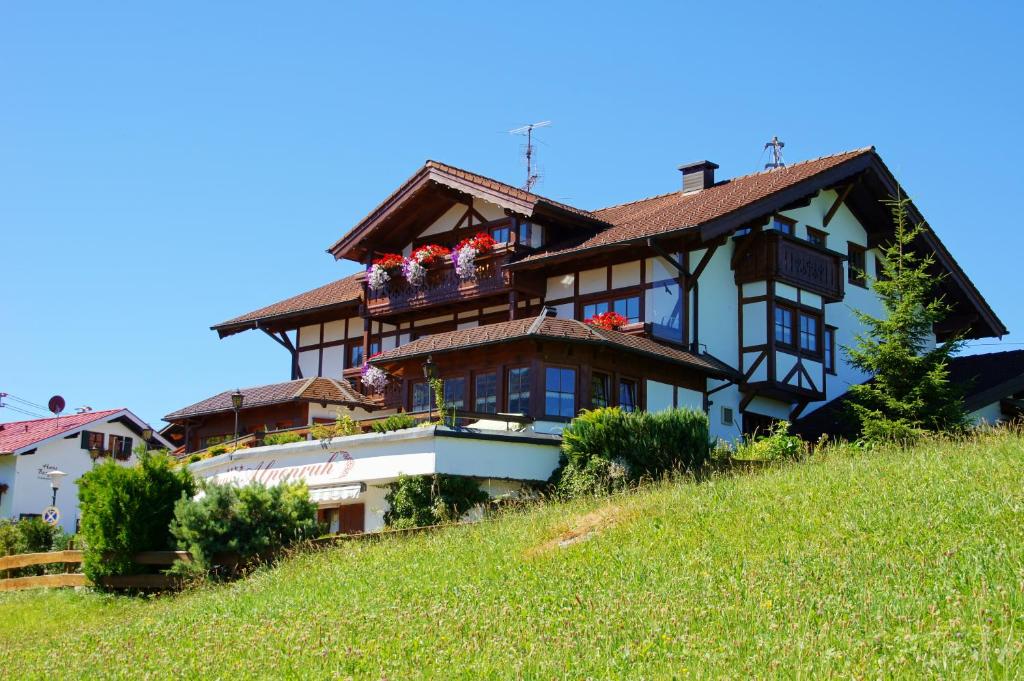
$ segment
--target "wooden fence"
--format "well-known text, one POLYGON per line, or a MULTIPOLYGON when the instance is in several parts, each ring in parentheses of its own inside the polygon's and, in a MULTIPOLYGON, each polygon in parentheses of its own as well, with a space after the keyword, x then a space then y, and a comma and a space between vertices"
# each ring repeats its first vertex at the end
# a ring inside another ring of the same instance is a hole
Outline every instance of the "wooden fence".
MULTIPOLYGON (((93 586, 92 582, 81 572, 70 572, 71 566, 80 566, 83 561, 83 552, 78 549, 43 553, 19 554, 0 557, 0 574, 9 570, 41 565, 64 564, 66 572, 31 576, 0 578, 0 592, 43 587, 66 587, 93 586)), ((101 586, 115 589, 175 589, 181 587, 181 579, 175 576, 163 574, 140 574, 102 577, 101 586)), ((139 565, 170 566, 176 561, 191 562, 191 554, 179 551, 149 551, 134 555, 133 562, 139 565)))

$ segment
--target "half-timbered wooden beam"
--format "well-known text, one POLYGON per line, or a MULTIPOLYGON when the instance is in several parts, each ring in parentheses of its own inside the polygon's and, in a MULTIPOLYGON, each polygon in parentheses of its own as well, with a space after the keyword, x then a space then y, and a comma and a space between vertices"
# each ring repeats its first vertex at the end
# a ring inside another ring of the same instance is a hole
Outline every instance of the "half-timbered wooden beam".
POLYGON ((826 213, 823 219, 823 227, 828 225, 840 207, 847 198, 855 183, 851 182, 845 185, 842 190, 838 193, 837 197, 826 213))
POLYGON ((712 259, 720 244, 720 242, 715 242, 709 246, 693 272, 690 276, 687 282, 688 290, 692 289, 698 280, 700 276, 712 259))
POLYGON ((685 267, 674 258, 658 244, 656 240, 652 238, 647 238, 647 246, 656 252, 655 253, 667 261, 681 274, 688 277, 689 275, 685 267))

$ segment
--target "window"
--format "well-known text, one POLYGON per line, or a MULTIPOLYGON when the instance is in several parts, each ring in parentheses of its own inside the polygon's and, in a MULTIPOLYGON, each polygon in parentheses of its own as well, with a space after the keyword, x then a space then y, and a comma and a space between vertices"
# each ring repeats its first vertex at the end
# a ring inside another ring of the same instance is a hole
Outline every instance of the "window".
POLYGON ((108 438, 109 445, 108 449, 111 455, 119 457, 128 457, 132 454, 133 439, 129 437, 124 437, 112 434, 108 438))
POLYGON ((775 325, 774 338, 777 343, 790 346, 793 345, 793 311, 788 308, 776 306, 775 311, 775 325))
POLYGON ((784 234, 793 235, 796 221, 785 217, 776 215, 772 219, 771 228, 784 234))
POLYGON ((823 350, 824 352, 824 363, 826 371, 832 374, 836 374, 835 353, 835 327, 826 326, 824 332, 823 350))
POLYGON ((487 373, 479 374, 475 377, 475 395, 474 408, 476 412, 485 413, 497 413, 496 376, 494 372, 487 373))
POLYGON ((721 421, 722 425, 733 425, 734 417, 734 412, 732 408, 723 406, 721 409, 721 421))
POLYGON ((423 381, 412 384, 412 412, 419 412, 427 411, 432 408, 434 400, 434 396, 429 384, 423 381))
POLYGON ((531 245, 531 224, 528 222, 520 222, 518 226, 518 242, 522 245, 528 246, 531 245))
POLYGON ((490 233, 495 242, 499 243, 507 243, 509 240, 510 232, 510 228, 507 224, 503 226, 493 228, 490 233))
POLYGON ((374 341, 370 343, 370 355, 371 357, 381 352, 381 346, 380 341, 374 341))
POLYGON ((452 378, 444 379, 443 383, 444 399, 446 406, 462 409, 465 407, 465 394, 466 380, 463 376, 456 378, 452 378))
POLYGON ((800 349, 809 353, 817 354, 819 350, 818 335, 818 321, 817 317, 803 313, 799 313, 799 345, 800 349))
POLYGON ((639 302, 639 297, 629 297, 615 300, 613 304, 613 310, 627 319, 629 323, 635 323, 640 321, 639 302))
POLYGON ((591 378, 591 404, 593 408, 606 407, 610 405, 610 377, 606 374, 594 372, 591 378))
POLYGON ((854 285, 862 287, 866 286, 865 274, 866 264, 866 249, 859 245, 852 243, 848 243, 848 282, 854 285))
POLYGON ((583 307, 582 319, 585 320, 590 318, 597 314, 607 313, 610 309, 610 304, 606 300, 601 302, 585 304, 583 307))
POLYGON ((550 416, 572 418, 575 414, 575 402, 576 370, 571 368, 547 367, 545 371, 545 415, 550 416))
POLYGON ((876 253, 874 259, 874 277, 876 281, 884 281, 888 279, 884 269, 884 262, 882 257, 876 253))
POLYGON ((621 379, 619 383, 619 405, 624 411, 631 412, 637 410, 637 385, 636 381, 629 379, 621 379))
POLYGON ((807 228, 807 241, 814 245, 822 247, 822 248, 827 247, 827 233, 823 231, 812 228, 807 228))
POLYGON ((613 311, 621 315, 628 320, 629 323, 635 323, 640 321, 640 301, 639 296, 631 296, 610 301, 606 300, 597 302, 589 303, 582 306, 582 319, 585 320, 590 318, 597 314, 613 311))
POLYGON ((522 414, 529 414, 530 384, 529 367, 522 367, 510 369, 508 373, 507 392, 507 408, 509 413, 522 414))
POLYGON ((82 431, 81 448, 88 450, 104 450, 104 434, 102 433, 87 431, 82 431))
POLYGON ((351 345, 349 349, 349 361, 348 368, 358 368, 362 367, 364 358, 362 342, 361 341, 357 344, 351 345))

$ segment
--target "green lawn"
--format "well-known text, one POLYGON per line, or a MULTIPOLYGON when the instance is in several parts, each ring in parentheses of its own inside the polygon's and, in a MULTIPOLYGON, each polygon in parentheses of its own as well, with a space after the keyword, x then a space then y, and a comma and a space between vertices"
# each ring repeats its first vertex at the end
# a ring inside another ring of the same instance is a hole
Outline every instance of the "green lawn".
POLYGON ((106 596, 84 591, 25 592, 0 596, 0 669, 4 677, 256 677, 457 678, 760 677, 841 678, 926 677, 1014 678, 1024 676, 1024 439, 1004 433, 965 443, 925 446, 910 452, 833 452, 810 462, 706 482, 667 484, 630 496, 542 508, 483 525, 456 527, 428 535, 357 543, 300 556, 241 582, 155 599, 106 596), (589 528, 590 537, 560 546, 559 541, 589 528))

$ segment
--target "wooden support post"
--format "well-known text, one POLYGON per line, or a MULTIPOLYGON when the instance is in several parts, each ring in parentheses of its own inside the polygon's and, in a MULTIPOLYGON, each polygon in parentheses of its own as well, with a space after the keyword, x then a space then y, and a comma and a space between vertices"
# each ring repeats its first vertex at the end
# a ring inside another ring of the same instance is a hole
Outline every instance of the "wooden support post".
POLYGON ((844 201, 845 201, 856 182, 850 182, 840 191, 836 199, 827 212, 823 219, 823 226, 827 226, 844 201))

